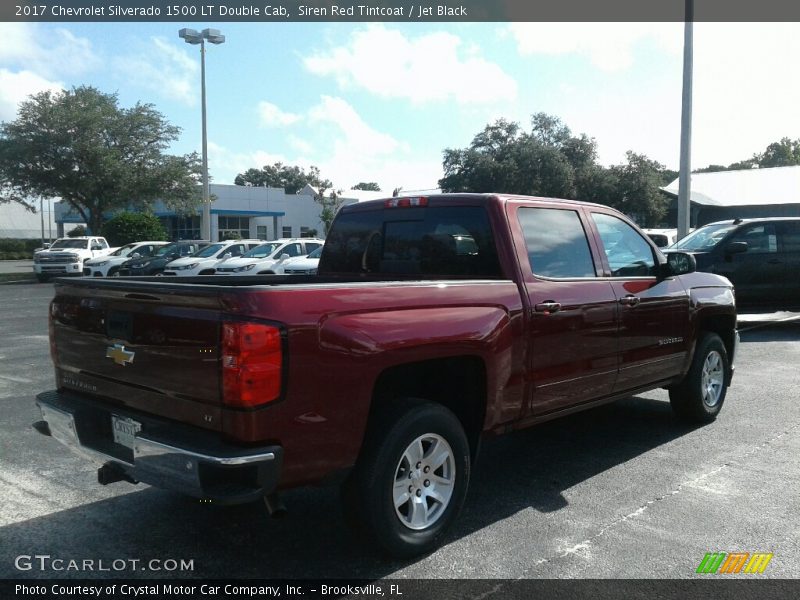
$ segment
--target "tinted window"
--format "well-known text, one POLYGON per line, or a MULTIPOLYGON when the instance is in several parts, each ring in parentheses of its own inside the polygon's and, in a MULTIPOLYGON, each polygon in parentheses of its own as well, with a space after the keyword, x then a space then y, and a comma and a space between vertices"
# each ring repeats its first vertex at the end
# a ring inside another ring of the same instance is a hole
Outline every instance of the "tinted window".
POLYGON ((531 270, 538 275, 555 278, 594 277, 596 273, 588 241, 577 211, 545 208, 521 208, 518 214, 525 238, 531 270))
POLYGON ((713 248, 731 231, 737 227, 731 223, 722 223, 718 224, 712 224, 701 227, 690 233, 685 237, 675 243, 670 247, 677 249, 691 251, 707 251, 713 248))
POLYGON ((779 224, 779 232, 782 252, 800 252, 800 221, 787 221, 779 224))
POLYGON ((321 246, 321 244, 312 242, 305 242, 305 249, 306 253, 310 253, 315 250, 321 246))
POLYGON ((207 258, 212 257, 220 251, 226 246, 220 243, 221 244, 213 244, 206 247, 202 249, 195 253, 195 257, 207 258))
POLYGON ((432 207, 428 208, 398 208, 340 213, 326 241, 320 264, 321 271, 331 273, 368 273, 422 275, 431 277, 493 278, 502 276, 488 215, 483 207, 432 207))
POLYGON ((279 250, 273 258, 279 258, 282 254, 287 254, 291 257, 300 256, 305 254, 300 243, 290 243, 285 246, 279 250))
POLYGON ((591 213, 596 225, 607 257, 612 276, 619 277, 651 276, 655 274, 655 261, 652 248, 638 232, 626 222, 614 216, 598 213, 591 213))
POLYGON ((775 225, 766 223, 755 225, 743 227, 732 234, 725 244, 736 242, 747 242, 747 254, 777 253, 777 238, 775 225))

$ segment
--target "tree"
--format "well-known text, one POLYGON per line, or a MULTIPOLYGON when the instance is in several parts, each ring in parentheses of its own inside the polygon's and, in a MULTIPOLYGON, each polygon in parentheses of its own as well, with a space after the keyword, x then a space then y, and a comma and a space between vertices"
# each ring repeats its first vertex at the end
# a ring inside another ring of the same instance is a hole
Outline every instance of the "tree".
POLYGON ((380 192, 381 188, 379 187, 378 183, 374 182, 361 182, 350 188, 354 190, 373 191, 380 192))
POLYGON ((764 168, 784 166, 791 166, 800 164, 800 139, 794 140, 784 137, 779 141, 768 145, 763 154, 753 156, 760 168, 764 168))
POLYGON ((660 188, 663 184, 663 178, 664 166, 642 154, 638 154, 629 150, 626 154, 627 163, 610 167, 610 171, 616 178, 616 190, 614 199, 607 204, 629 215, 642 227, 656 227, 666 213, 667 207, 667 200, 660 188))
POLYGON ((438 182, 443 191, 497 192, 575 198, 578 193, 577 182, 586 178, 587 171, 594 167, 596 155, 596 142, 584 134, 574 138, 569 129, 557 118, 541 112, 531 117, 531 131, 524 132, 518 123, 500 119, 486 127, 474 137, 469 147, 464 149, 445 149, 443 163, 445 177, 438 182))
POLYGON ((326 236, 337 213, 344 201, 339 197, 339 193, 333 191, 326 197, 326 189, 322 187, 314 199, 322 208, 320 215, 320 220, 323 224, 324 232, 326 236))
POLYGON ((105 223, 102 228, 102 234, 107 240, 111 246, 121 246, 129 243, 141 241, 167 241, 167 234, 158 218, 151 214, 124 212, 117 215, 105 223))
POLYGON ((149 104, 138 103, 129 109, 119 107, 117 94, 105 94, 92 87, 83 86, 67 91, 53 92, 47 91, 32 95, 20 104, 17 120, 0 124, 0 180, 5 181, 0 191, 0 202, 15 201, 32 207, 25 199, 34 196, 60 198, 76 210, 94 233, 100 231, 107 212, 123 209, 147 210, 158 198, 179 212, 192 212, 200 201, 198 184, 201 168, 197 154, 176 156, 163 153, 177 137, 181 129, 171 125, 149 104))
POLYGON ((242 186, 271 187, 284 188, 286 194, 294 194, 308 184, 318 189, 331 188, 332 184, 329 180, 321 178, 319 169, 312 165, 307 173, 302 167, 285 165, 279 161, 271 165, 265 165, 261 169, 251 168, 235 177, 234 184, 242 186))
POLYGON ((86 236, 88 233, 86 227, 83 225, 77 225, 69 231, 66 235, 71 238, 80 237, 86 236))

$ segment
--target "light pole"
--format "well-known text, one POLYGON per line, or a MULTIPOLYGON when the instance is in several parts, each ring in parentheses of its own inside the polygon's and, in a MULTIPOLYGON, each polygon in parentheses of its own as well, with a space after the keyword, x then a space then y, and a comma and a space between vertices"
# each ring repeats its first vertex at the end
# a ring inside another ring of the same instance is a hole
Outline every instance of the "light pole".
POLYGON ((680 240, 689 233, 691 212, 691 142, 692 108, 693 54, 693 15, 694 0, 685 0, 685 17, 684 40, 682 104, 680 145, 679 188, 677 211, 677 235, 680 240))
POLYGON ((201 64, 201 93, 202 115, 202 193, 203 211, 201 229, 203 239, 211 241, 210 195, 209 191, 208 168, 207 137, 206 98, 205 73, 205 41, 218 45, 224 43, 226 37, 216 29, 205 29, 200 32, 193 29, 184 28, 179 30, 179 36, 187 43, 194 45, 200 44, 201 64))

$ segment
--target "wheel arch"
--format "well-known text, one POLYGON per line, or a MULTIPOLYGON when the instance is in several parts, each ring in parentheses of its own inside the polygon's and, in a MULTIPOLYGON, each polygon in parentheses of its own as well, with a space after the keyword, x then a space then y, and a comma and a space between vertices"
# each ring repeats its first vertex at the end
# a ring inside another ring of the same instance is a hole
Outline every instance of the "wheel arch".
POLYGON ((475 355, 459 355, 442 358, 431 359, 397 365, 385 369, 378 377, 373 388, 367 427, 389 403, 394 403, 404 398, 417 398, 440 404, 452 411, 461 423, 470 445, 470 452, 473 462, 477 455, 486 414, 488 394, 486 365, 482 357, 475 355))

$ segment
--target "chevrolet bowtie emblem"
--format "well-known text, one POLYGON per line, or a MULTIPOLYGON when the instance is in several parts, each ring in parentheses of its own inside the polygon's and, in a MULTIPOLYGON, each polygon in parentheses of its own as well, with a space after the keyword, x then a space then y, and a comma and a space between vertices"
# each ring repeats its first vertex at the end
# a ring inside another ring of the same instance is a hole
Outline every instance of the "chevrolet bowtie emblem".
POLYGON ((129 363, 133 362, 135 354, 134 352, 126 350, 123 344, 115 344, 112 346, 107 348, 106 357, 113 359, 115 363, 124 366, 129 363))

